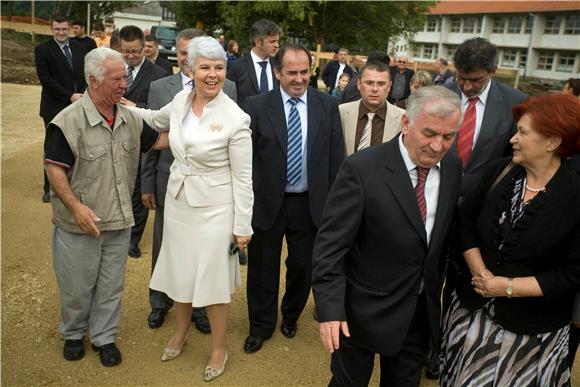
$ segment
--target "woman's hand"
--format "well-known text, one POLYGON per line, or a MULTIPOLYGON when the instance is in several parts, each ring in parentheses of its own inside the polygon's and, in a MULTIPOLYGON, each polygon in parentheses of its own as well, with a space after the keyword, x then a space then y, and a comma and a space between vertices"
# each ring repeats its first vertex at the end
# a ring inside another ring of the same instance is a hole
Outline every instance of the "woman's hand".
POLYGON ((471 283, 474 287, 474 291, 484 297, 489 298, 507 296, 506 291, 508 284, 508 278, 506 277, 496 276, 488 270, 486 269, 479 274, 473 277, 471 283))
POLYGON ((238 247, 240 251, 243 251, 247 246, 251 240, 252 239, 251 236, 240 236, 234 235, 235 242, 238 247))

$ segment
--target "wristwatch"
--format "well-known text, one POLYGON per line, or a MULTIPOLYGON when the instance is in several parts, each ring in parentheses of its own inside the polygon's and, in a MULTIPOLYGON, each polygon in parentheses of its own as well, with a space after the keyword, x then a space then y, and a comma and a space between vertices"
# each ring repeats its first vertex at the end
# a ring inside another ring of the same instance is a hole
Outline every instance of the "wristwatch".
POLYGON ((513 278, 508 278, 508 284, 506 290, 506 294, 508 298, 511 298, 513 293, 513 287, 512 289, 513 282, 513 278))

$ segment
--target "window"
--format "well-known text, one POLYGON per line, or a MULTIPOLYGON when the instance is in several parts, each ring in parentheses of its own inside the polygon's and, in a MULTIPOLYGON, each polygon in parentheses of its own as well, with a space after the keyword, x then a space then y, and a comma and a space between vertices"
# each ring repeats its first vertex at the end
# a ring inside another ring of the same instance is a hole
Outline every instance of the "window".
POLYGON ((523 51, 521 51, 520 54, 519 64, 518 67, 523 68, 525 68, 527 63, 527 52, 523 51))
POLYGON ((422 58, 427 59, 434 59, 435 49, 434 45, 424 45, 423 48, 423 53, 422 58))
POLYGON ((434 32, 439 31, 439 22, 438 18, 433 17, 429 17, 426 21, 425 26, 425 31, 428 32, 434 32))
POLYGON ((564 34, 580 34, 580 15, 572 15, 567 17, 566 21, 565 30, 564 34))
POLYGON ((553 53, 545 51, 540 51, 539 54, 538 58, 537 69, 542 70, 547 70, 551 71, 553 63, 554 57, 553 53))
POLYGON ((475 17, 466 17, 464 20, 463 31, 461 32, 466 33, 474 33, 476 28, 477 22, 477 18, 475 17))
POLYGON ((461 24, 461 19, 456 17, 455 17, 451 19, 450 32, 460 32, 461 24))
POLYGON ((505 28, 505 19, 502 17, 495 17, 494 16, 493 21, 492 33, 502 33, 503 35, 505 28))
POLYGON ((503 51, 502 62, 502 66, 505 67, 515 67, 517 58, 517 50, 513 49, 504 49, 503 51))
POLYGON ((525 34, 531 34, 532 32, 534 20, 534 16, 530 14, 529 13, 526 22, 525 34))
POLYGON ((521 31, 523 24, 524 20, 523 16, 510 16, 508 19, 508 24, 507 33, 510 34, 519 34, 521 31))
POLYGON ((573 72, 574 65, 575 61, 575 56, 576 56, 574 52, 560 52, 558 56, 557 66, 556 67, 556 71, 565 72, 573 72))
POLYGON ((549 34, 559 34, 560 28, 561 23, 562 25, 562 16, 550 16, 546 18, 544 33, 549 34))
POLYGON ((449 61, 453 61, 454 60, 454 56, 457 48, 457 46, 447 47, 447 54, 446 56, 449 61))
POLYGON ((481 33, 482 29, 482 23, 483 25, 482 18, 480 17, 478 17, 477 20, 476 32, 479 33, 481 33))

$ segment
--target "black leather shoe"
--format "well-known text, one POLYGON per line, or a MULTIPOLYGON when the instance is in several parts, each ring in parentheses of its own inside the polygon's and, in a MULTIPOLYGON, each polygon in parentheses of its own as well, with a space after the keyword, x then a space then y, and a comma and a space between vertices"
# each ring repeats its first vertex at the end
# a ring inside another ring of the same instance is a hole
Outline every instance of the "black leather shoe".
POLYGON ((283 335, 288 338, 294 338, 296 334, 297 330, 297 325, 287 325, 286 323, 282 322, 280 329, 283 335))
POLYGON ((63 351, 63 355, 65 359, 71 361, 80 360, 84 357, 85 353, 84 345, 82 340, 74 339, 65 340, 63 351))
POLYGON ((210 334, 211 332, 211 328, 210 323, 207 317, 205 316, 197 316, 199 317, 192 316, 192 322, 195 322, 196 329, 202 333, 205 334, 210 334))
POLYGON ((100 360, 102 365, 106 367, 110 367, 115 366, 120 364, 122 360, 122 356, 115 343, 110 343, 102 346, 98 347, 92 344, 93 351, 98 352, 100 356, 100 360))
POLYGON ((242 265, 246 265, 247 263, 247 256, 245 252, 243 251, 239 251, 238 254, 239 264, 242 265))
POLYGON ((148 317, 148 324, 150 328, 154 329, 158 328, 162 326, 164 322, 164 318, 167 312, 165 309, 158 308, 154 308, 151 312, 148 317))
POLYGON ((42 198, 42 202, 45 203, 50 203, 50 193, 48 192, 44 192, 42 198))
POLYGON ((244 345, 244 351, 247 353, 254 353, 260 350, 261 349, 264 342, 267 338, 261 337, 263 336, 257 336, 251 335, 246 338, 244 345))
POLYGON ((130 245, 129 252, 128 250, 128 255, 133 258, 140 258, 141 256, 141 251, 138 245, 130 245))

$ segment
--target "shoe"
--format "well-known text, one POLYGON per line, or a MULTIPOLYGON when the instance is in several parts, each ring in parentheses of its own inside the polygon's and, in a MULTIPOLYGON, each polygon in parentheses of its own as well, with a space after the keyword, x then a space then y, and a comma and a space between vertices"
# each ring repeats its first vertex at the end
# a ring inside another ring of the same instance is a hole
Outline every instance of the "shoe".
POLYGON ((210 323, 207 317, 205 316, 200 316, 196 317, 192 316, 192 322, 195 322, 195 326, 197 330, 204 334, 210 334, 211 332, 211 328, 210 323))
POLYGON ((148 324, 151 329, 156 329, 162 326, 163 325, 165 316, 167 312, 167 310, 159 308, 153 308, 148 317, 148 324))
POLYGON ((42 198, 42 202, 45 203, 50 203, 50 193, 48 192, 44 192, 42 198))
POLYGON ((81 360, 84 357, 85 353, 83 342, 81 339, 70 339, 65 341, 63 351, 63 356, 66 360, 71 361, 81 360))
POLYGON ((189 330, 185 338, 181 344, 178 348, 170 348, 169 345, 173 339, 174 335, 171 339, 167 346, 164 348, 163 353, 161 357, 161 361, 165 362, 173 359, 177 357, 181 354, 182 349, 186 344, 191 332, 189 330))
POLYGON ((93 351, 98 352, 100 356, 100 360, 102 365, 106 367, 110 367, 115 366, 120 364, 122 360, 122 356, 115 343, 110 343, 102 346, 98 347, 92 344, 93 351))
POLYGON ((246 265, 247 263, 247 256, 245 252, 243 251, 239 251, 238 254, 239 264, 242 265, 246 265))
POLYGON ((204 371, 203 376, 204 381, 208 382, 220 376, 224 373, 226 364, 228 359, 228 355, 227 351, 222 365, 219 369, 218 369, 207 366, 204 371))
POLYGON ((291 325, 287 324, 284 322, 281 323, 280 329, 283 335, 288 338, 294 338, 297 332, 297 325, 291 325))
POLYGON ((141 256, 141 251, 138 245, 132 245, 131 243, 128 253, 128 255, 133 258, 140 258, 141 256))
POLYGON ((244 345, 244 351, 247 353, 253 353, 258 351, 261 349, 264 342, 267 338, 261 336, 257 336, 251 335, 246 338, 244 345))

